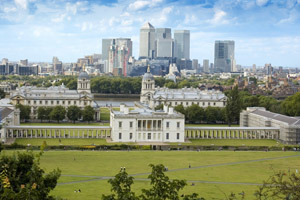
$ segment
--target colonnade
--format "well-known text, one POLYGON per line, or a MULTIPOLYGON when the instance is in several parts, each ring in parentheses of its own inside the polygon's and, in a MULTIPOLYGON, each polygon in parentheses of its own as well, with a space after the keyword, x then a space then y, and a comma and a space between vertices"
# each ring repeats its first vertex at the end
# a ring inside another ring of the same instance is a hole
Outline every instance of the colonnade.
POLYGON ((275 127, 185 127, 185 138, 188 139, 279 139, 279 137, 280 129, 275 127))
POLYGON ((6 138, 106 138, 110 137, 111 133, 111 128, 107 126, 106 127, 100 126, 102 127, 92 127, 74 126, 71 128, 67 128, 64 126, 57 126, 53 127, 49 126, 48 127, 36 126, 27 127, 19 126, 9 126, 7 127, 6 128, 6 138))

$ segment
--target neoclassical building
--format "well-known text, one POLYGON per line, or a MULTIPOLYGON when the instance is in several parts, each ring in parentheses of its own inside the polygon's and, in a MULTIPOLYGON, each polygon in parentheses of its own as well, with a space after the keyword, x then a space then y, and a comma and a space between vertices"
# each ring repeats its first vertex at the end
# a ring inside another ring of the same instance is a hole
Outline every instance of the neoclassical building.
POLYGON ((248 107, 247 109, 242 111, 240 114, 240 126, 243 127, 276 127, 280 129, 279 138, 282 142, 289 144, 299 144, 300 142, 300 118, 298 117, 291 117, 276 113, 275 113, 268 111, 263 107, 248 107))
POLYGON ((202 91, 197 88, 190 88, 174 89, 155 87, 155 81, 153 76, 150 72, 149 66, 147 71, 144 75, 142 81, 142 86, 140 100, 141 103, 148 104, 152 108, 158 105, 162 104, 172 106, 182 105, 185 107, 191 106, 192 104, 196 104, 202 107, 206 107, 210 106, 215 107, 225 107, 226 105, 227 97, 221 91, 209 90, 202 91))
POLYGON ((131 110, 123 104, 120 105, 120 111, 111 110, 110 116, 111 138, 113 142, 184 142, 185 119, 183 114, 177 112, 171 107, 164 106, 164 110, 158 111, 154 111, 145 105, 136 102, 134 110, 131 110))
POLYGON ((60 105, 66 108, 69 106, 76 105, 82 109, 86 106, 92 106, 95 110, 95 120, 100 120, 100 110, 98 104, 94 101, 94 97, 91 93, 90 86, 90 78, 86 72, 81 72, 79 75, 77 85, 77 90, 71 90, 63 85, 57 86, 52 86, 48 88, 31 86, 23 86, 10 93, 10 99, 12 104, 15 105, 19 104, 31 106, 31 118, 36 120, 37 116, 37 111, 38 107, 44 106, 48 106, 52 107, 60 105))

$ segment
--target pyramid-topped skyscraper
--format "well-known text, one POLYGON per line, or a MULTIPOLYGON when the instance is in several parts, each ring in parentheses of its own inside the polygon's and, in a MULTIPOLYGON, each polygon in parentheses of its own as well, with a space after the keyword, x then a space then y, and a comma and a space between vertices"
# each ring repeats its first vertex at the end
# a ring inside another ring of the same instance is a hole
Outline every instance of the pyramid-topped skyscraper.
POLYGON ((139 57, 142 58, 154 58, 155 54, 155 28, 148 22, 141 27, 140 32, 140 46, 139 57))

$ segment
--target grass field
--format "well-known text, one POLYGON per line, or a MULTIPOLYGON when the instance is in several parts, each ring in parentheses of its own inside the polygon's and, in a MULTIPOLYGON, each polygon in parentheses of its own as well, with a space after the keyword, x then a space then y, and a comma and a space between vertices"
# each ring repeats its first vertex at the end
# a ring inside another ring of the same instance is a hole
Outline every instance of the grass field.
POLYGON ((219 146, 270 146, 282 146, 282 144, 277 142, 276 140, 265 139, 255 140, 249 140, 243 139, 245 140, 239 139, 197 139, 190 139, 191 143, 191 145, 208 146, 214 146, 212 145, 219 146))
MULTIPOLYGON (((294 171, 300 168, 300 156, 299 152, 250 152, 206 151, 197 152, 193 151, 113 151, 49 151, 44 153, 41 159, 41 166, 48 172, 53 169, 58 168, 62 170, 62 175, 59 180, 59 184, 51 194, 73 200, 79 200, 83 199, 92 200, 100 199, 102 194, 108 194, 110 191, 110 186, 104 177, 114 176, 119 171, 120 167, 125 166, 127 171, 130 175, 134 175, 135 181, 132 189, 139 195, 141 188, 149 187, 149 182, 138 179, 147 177, 147 175, 137 175, 137 174, 150 172, 149 164, 163 164, 169 168, 169 171, 165 173, 172 179, 184 179, 188 181, 188 184, 182 193, 186 194, 196 192, 206 199, 225 199, 224 193, 229 195, 230 192, 239 193, 243 190, 246 194, 246 199, 252 200, 254 191, 258 188, 255 184, 260 184, 276 171, 281 170, 286 170, 294 171), (74 193, 75 190, 81 189, 82 193, 74 193), (187 168, 190 163, 193 168, 187 168), (194 182, 194 187, 190 184, 194 182)), ((11 154, 13 151, 5 151, 0 154, 11 154)))

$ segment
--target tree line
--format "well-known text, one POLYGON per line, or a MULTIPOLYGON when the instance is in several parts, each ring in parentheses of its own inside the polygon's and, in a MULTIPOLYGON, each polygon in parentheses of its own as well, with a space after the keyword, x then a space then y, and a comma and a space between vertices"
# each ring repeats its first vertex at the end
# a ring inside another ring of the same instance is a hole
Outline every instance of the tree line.
MULTIPOLYGON (((246 91, 239 91, 237 87, 235 87, 231 90, 225 91, 227 98, 226 106, 224 108, 216 107, 209 107, 205 108, 201 107, 196 104, 190 106, 185 108, 181 105, 177 105, 174 109, 179 112, 185 115, 186 122, 193 123, 206 123, 210 124, 223 123, 227 123, 230 125, 233 123, 239 123, 240 112, 248 107, 263 107, 272 112, 283 114, 291 116, 300 116, 300 92, 297 93, 289 97, 282 101, 277 100, 274 98, 268 96, 256 95, 252 95, 246 91)), ((162 104, 155 108, 156 110, 164 108, 162 104)))
MULTIPOLYGON (((37 112, 37 119, 41 120, 42 123, 45 120, 49 122, 51 120, 57 121, 58 123, 63 120, 67 118, 68 119, 74 123, 78 120, 82 119, 83 121, 90 122, 94 120, 94 116, 95 112, 93 108, 90 106, 86 106, 82 111, 78 106, 74 105, 70 106, 66 108, 62 106, 58 105, 59 106, 52 107, 48 107, 44 106, 38 107, 37 112)), ((18 104, 16 107, 20 109, 20 119, 24 121, 25 121, 30 119, 31 107, 27 105, 18 104)))

